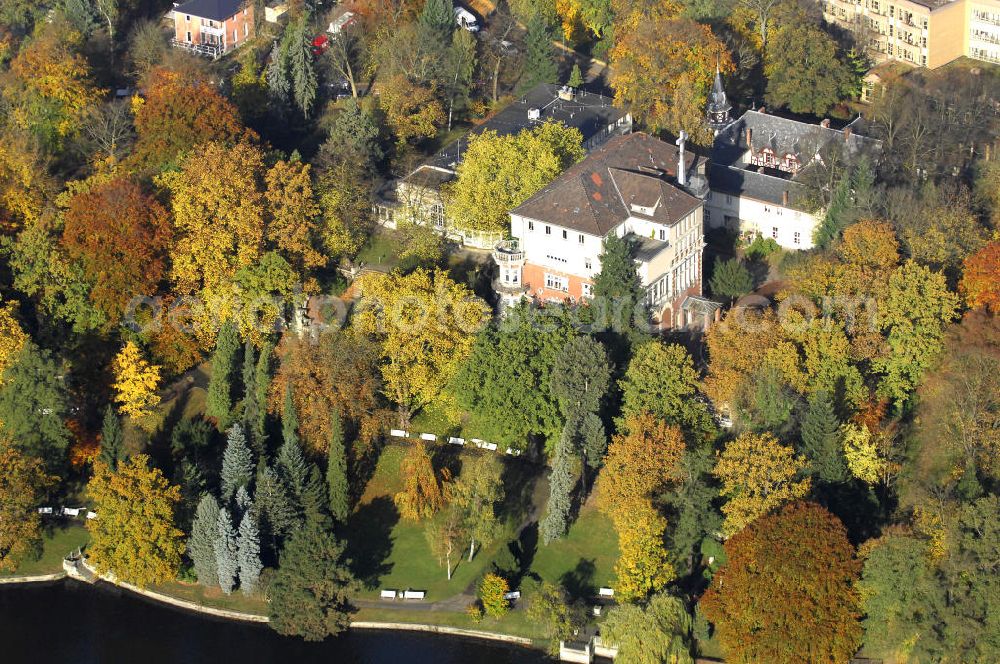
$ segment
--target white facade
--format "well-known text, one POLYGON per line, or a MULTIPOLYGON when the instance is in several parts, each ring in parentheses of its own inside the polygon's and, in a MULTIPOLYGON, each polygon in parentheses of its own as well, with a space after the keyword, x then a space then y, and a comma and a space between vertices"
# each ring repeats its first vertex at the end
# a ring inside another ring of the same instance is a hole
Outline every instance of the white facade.
POLYGON ((538 266, 551 269, 554 273, 563 273, 590 280, 600 271, 600 261, 599 257, 603 250, 603 238, 536 220, 511 213, 511 236, 519 240, 519 245, 524 254, 525 262, 538 266))
POLYGON ((820 221, 819 217, 813 214, 788 207, 733 194, 712 190, 709 194, 705 203, 706 225, 712 228, 727 228, 744 232, 756 232, 767 238, 773 238, 780 246, 791 249, 809 249, 813 247, 813 234, 820 221))

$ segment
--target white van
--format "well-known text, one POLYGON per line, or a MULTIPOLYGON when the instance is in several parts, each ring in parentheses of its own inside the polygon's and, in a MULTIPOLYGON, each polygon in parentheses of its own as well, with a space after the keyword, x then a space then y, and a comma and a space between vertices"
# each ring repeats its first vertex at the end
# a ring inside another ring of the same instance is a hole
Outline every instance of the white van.
POLYGON ((475 33, 479 31, 479 27, 476 16, 466 9, 457 5, 454 10, 457 25, 470 32, 475 33))

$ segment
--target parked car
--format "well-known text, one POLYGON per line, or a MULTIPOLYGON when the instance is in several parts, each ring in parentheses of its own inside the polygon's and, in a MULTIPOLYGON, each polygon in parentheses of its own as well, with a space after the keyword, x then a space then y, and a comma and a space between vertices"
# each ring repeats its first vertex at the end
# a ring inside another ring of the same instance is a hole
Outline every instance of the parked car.
POLYGON ((460 6, 455 6, 454 11, 457 25, 472 33, 477 33, 480 29, 476 16, 466 9, 460 6))
POLYGON ((328 37, 324 35, 318 35, 311 41, 312 52, 314 56, 318 57, 324 54, 330 48, 330 41, 328 37))

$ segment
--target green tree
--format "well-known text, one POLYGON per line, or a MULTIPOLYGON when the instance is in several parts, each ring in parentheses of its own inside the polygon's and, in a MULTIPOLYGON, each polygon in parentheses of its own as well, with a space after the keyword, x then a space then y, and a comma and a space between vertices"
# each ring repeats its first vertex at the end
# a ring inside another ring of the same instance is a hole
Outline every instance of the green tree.
POLYGON ((571 469, 570 447, 572 443, 565 431, 557 446, 549 478, 550 492, 545 514, 540 523, 539 528, 543 541, 546 545, 564 536, 568 530, 570 513, 572 504, 571 495, 575 482, 571 469))
POLYGON ((470 98, 472 79, 476 69, 476 41, 470 32, 463 30, 457 30, 451 38, 451 44, 445 55, 443 66, 443 89, 447 97, 448 107, 448 130, 451 131, 454 114, 456 110, 461 111, 467 106, 470 98))
POLYGON ((279 470, 279 475, 289 491, 290 497, 298 515, 307 522, 317 522, 325 525, 329 518, 327 514, 328 500, 319 470, 314 464, 306 460, 297 441, 292 440, 281 445, 276 458, 279 470))
POLYGON ((874 360, 872 365, 875 373, 881 375, 878 387, 879 394, 894 400, 898 407, 908 399, 942 349, 945 326, 955 318, 959 297, 948 289, 944 276, 908 260, 890 276, 888 294, 879 311, 879 322, 890 351, 874 360))
POLYGON ((574 88, 580 88, 585 82, 578 63, 574 63, 567 81, 567 86, 574 88))
POLYGON ((555 59, 552 32, 547 22, 540 14, 536 13, 527 21, 527 33, 525 39, 525 56, 524 71, 521 84, 523 89, 529 89, 540 83, 556 83, 558 79, 558 65, 555 59))
POLYGON ((731 303, 753 290, 753 277, 742 261, 737 257, 732 259, 720 262, 715 265, 710 283, 711 292, 717 297, 729 298, 731 303))
POLYGON ((215 543, 214 547, 219 585, 223 593, 227 595, 231 593, 236 584, 239 568, 237 537, 231 514, 226 507, 222 506, 219 510, 215 543))
POLYGON ((602 345, 588 336, 577 336, 568 340, 554 360, 550 382, 551 393, 558 401, 565 417, 581 417, 585 414, 599 412, 610 387, 611 370, 606 351, 602 345))
POLYGON ((101 448, 100 459, 113 470, 117 469, 117 464, 125 456, 123 431, 120 420, 117 415, 113 406, 109 404, 105 409, 102 425, 101 436, 101 448))
POLYGON ((541 626, 548 639, 548 652, 554 655, 559 653, 560 641, 569 640, 579 623, 579 617, 570 605, 566 591, 562 587, 550 582, 544 581, 532 596, 527 611, 527 616, 532 623, 541 626))
POLYGON ((287 41, 288 70, 291 83, 291 95, 297 107, 307 119, 310 115, 317 96, 318 80, 314 65, 314 59, 311 46, 311 17, 309 12, 303 12, 299 19, 286 28, 283 44, 287 41))
POLYGON ((610 348, 617 349, 613 359, 617 362, 630 356, 630 349, 645 337, 641 329, 649 320, 649 314, 645 302, 645 293, 633 256, 633 248, 628 239, 610 233, 604 242, 604 250, 600 257, 601 270, 594 278, 595 325, 610 348))
POLYGON ((457 171, 457 178, 446 192, 448 211, 456 226, 462 229, 500 234, 509 228, 509 211, 521 204, 584 156, 582 136, 577 129, 564 126, 560 123, 547 122, 532 129, 523 130, 517 134, 501 135, 489 130, 484 131, 470 140, 457 171))
POLYGON ((691 640, 692 618, 681 599, 665 592, 661 592, 652 596, 646 605, 624 604, 612 608, 601 627, 601 635, 604 642, 617 646, 619 650, 616 660, 624 664, 656 664, 669 661, 674 664, 690 664, 694 661, 691 655, 692 645, 691 640))
POLYGON ((377 121, 373 114, 362 107, 357 100, 348 99, 336 115, 330 128, 328 137, 321 146, 316 161, 318 168, 322 171, 329 170, 333 165, 345 164, 364 173, 373 173, 384 155, 380 141, 380 129, 377 121))
POLYGON ((216 346, 211 361, 212 370, 206 398, 205 412, 208 417, 213 418, 219 431, 227 429, 232 416, 232 407, 233 381, 236 368, 236 359, 240 346, 238 332, 235 325, 231 323, 225 323, 219 330, 216 346))
POLYGON ((482 455, 464 462, 459 479, 452 484, 450 491, 451 503, 461 511, 464 528, 469 537, 469 561, 472 561, 477 542, 481 546, 488 544, 493 539, 498 527, 496 507, 504 498, 504 488, 502 478, 503 466, 497 457, 490 455, 482 455))
POLYGON ((821 116, 827 114, 832 107, 852 94, 856 80, 849 65, 845 63, 839 55, 836 41, 820 28, 804 22, 799 22, 783 27, 765 50, 764 71, 767 78, 766 100, 768 104, 780 107, 786 107, 794 113, 805 113, 821 116))
POLYGON ((740 423, 747 428, 759 432, 770 431, 780 435, 786 434, 793 423, 793 416, 801 400, 800 396, 788 383, 787 379, 777 367, 765 366, 759 368, 743 380, 739 387, 734 404, 740 423))
POLYGON ((645 412, 651 413, 671 425, 679 426, 686 431, 706 432, 712 429, 711 418, 706 406, 699 398, 698 382, 699 377, 691 358, 683 346, 651 340, 640 345, 636 348, 623 378, 619 383, 622 394, 621 421, 645 412))
POLYGON ((539 310, 524 304, 510 310, 500 323, 487 325, 478 335, 469 357, 459 369, 447 390, 462 408, 470 413, 471 423, 485 438, 515 449, 525 450, 531 436, 552 439, 558 436, 563 423, 556 398, 551 393, 550 380, 556 357, 573 332, 561 318, 547 316, 547 310, 539 310))
POLYGON ((279 540, 290 534, 300 523, 300 518, 289 495, 289 491, 282 479, 272 466, 267 465, 263 460, 259 464, 256 478, 255 507, 261 519, 262 542, 268 544, 273 552, 277 552, 279 540))
POLYGON ((241 591, 246 595, 251 595, 257 591, 260 574, 263 568, 260 551, 260 534, 253 509, 247 509, 242 517, 237 534, 238 566, 238 573, 241 591))
POLYGON ((64 374, 48 351, 39 348, 29 341, 18 352, 4 371, 0 380, 0 423, 16 447, 27 454, 44 460, 49 468, 58 467, 63 463, 66 448, 70 440, 70 433, 65 424, 69 411, 64 374))
POLYGON ((359 586, 349 570, 350 561, 344 558, 344 545, 318 523, 308 523, 293 534, 281 554, 279 568, 272 585, 269 607, 270 624, 279 634, 302 637, 308 641, 320 641, 328 636, 338 634, 348 628, 351 609, 350 598, 359 586))
POLYGON ((331 415, 331 435, 329 444, 326 479, 331 514, 338 523, 345 524, 350 508, 350 502, 345 442, 343 428, 339 414, 335 410, 331 415))
POLYGON ((255 472, 255 465, 252 452, 247 445, 245 435, 242 428, 239 424, 234 424, 227 435, 227 443, 222 460, 221 477, 221 486, 222 496, 225 501, 231 500, 239 489, 248 487, 254 478, 255 472))
POLYGON ((218 502, 212 495, 205 493, 201 498, 197 508, 192 526, 191 533, 186 545, 187 554, 193 564, 198 583, 204 586, 210 587, 219 586, 218 565, 215 550, 215 546, 219 533, 219 516, 220 508, 218 502))
POLYGON ((431 46, 439 48, 443 45, 451 42, 456 23, 451 0, 425 0, 424 6, 418 17, 418 23, 421 29, 423 39, 426 39, 431 46))
POLYGON ((813 393, 809 401, 807 410, 801 425, 802 450, 809 460, 812 474, 820 480, 827 483, 839 483, 847 481, 850 477, 841 449, 840 422, 836 414, 832 400, 824 391, 813 393))

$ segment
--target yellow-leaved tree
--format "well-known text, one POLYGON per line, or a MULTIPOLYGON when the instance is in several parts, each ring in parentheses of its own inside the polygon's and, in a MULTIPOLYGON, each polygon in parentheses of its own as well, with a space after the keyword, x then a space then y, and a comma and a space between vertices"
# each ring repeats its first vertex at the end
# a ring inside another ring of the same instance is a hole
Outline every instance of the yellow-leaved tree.
POLYGON ((128 416, 141 426, 161 400, 156 391, 160 378, 160 367, 152 364, 144 358, 137 344, 133 341, 128 341, 114 359, 113 363, 115 399, 119 405, 119 412, 128 416))
POLYGON ((443 470, 441 478, 434 470, 431 459, 423 445, 417 443, 407 453, 400 465, 400 471, 405 488, 394 496, 394 500, 401 517, 408 520, 418 521, 432 516, 445 505, 444 481, 448 480, 447 469, 443 470))
POLYGON ((24 454, 6 440, 0 440, 0 503, 3 507, 0 511, 0 571, 14 571, 20 562, 33 552, 40 551, 42 542, 40 518, 37 509, 43 491, 57 479, 45 473, 43 463, 38 459, 24 454))
POLYGON ((99 574, 113 574, 117 579, 143 587, 172 580, 178 571, 184 546, 183 532, 175 526, 174 513, 180 498, 180 488, 169 483, 158 468, 150 468, 148 455, 138 454, 119 464, 116 472, 100 460, 94 463, 94 475, 86 488, 98 517, 87 522, 91 537, 89 548, 90 559, 99 574))
POLYGON ((467 287, 457 283, 441 271, 430 272, 420 269, 408 275, 372 273, 359 278, 362 296, 353 324, 356 329, 376 342, 381 350, 386 395, 398 405, 401 425, 406 425, 412 413, 442 397, 442 388, 447 385, 461 364, 471 352, 476 334, 487 319, 489 308, 467 287))
POLYGON ((803 457, 796 455, 793 448, 781 444, 775 436, 768 432, 758 434, 746 432, 728 443, 717 461, 713 472, 722 484, 720 494, 728 500, 722 508, 724 516, 723 531, 727 537, 738 532, 755 520, 786 503, 806 496, 811 486, 810 479, 798 479, 809 462, 803 457))
POLYGON ((15 303, 0 304, 0 384, 2 384, 3 373, 11 362, 13 357, 17 355, 23 347, 28 338, 18 322, 14 316, 15 303))

